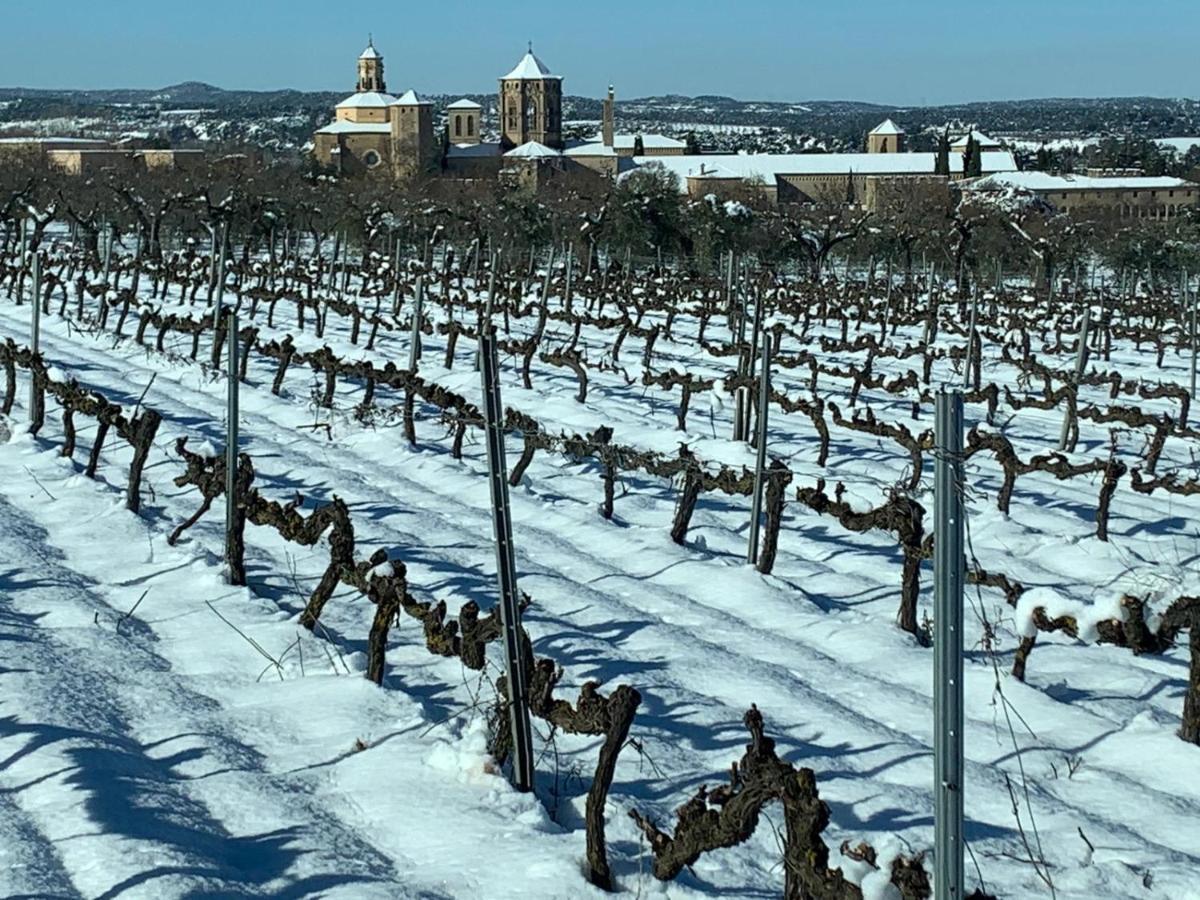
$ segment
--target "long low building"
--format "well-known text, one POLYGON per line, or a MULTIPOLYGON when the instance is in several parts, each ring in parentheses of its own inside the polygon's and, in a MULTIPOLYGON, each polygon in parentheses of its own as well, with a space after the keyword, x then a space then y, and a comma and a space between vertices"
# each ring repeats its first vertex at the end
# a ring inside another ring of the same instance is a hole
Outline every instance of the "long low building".
POLYGON ((0 138, 0 159, 6 154, 17 154, 43 161, 50 167, 66 174, 78 176, 89 176, 108 171, 116 171, 180 169, 201 164, 209 158, 206 151, 198 149, 136 149, 101 139, 57 136, 53 137, 24 136, 0 138))
MULTIPOLYGON (((679 177, 681 190, 695 197, 720 190, 751 186, 762 191, 768 199, 781 203, 805 203, 827 198, 851 200, 867 207, 873 207, 880 182, 896 179, 924 178, 931 181, 945 177, 934 175, 938 154, 930 152, 870 152, 862 153, 764 154, 725 154, 654 157, 640 157, 632 160, 634 168, 660 164, 679 177)), ((1017 164, 1012 154, 1004 150, 981 153, 981 166, 983 175, 1016 172, 1017 164)), ((957 153, 950 153, 950 179, 964 179, 964 157, 957 153)))
POLYGON ((1038 196, 1062 212, 1081 214, 1099 211, 1115 211, 1121 218, 1172 218, 1185 208, 1200 206, 1200 184, 1180 178, 1121 175, 1099 176, 1064 174, 1058 175, 1035 171, 997 173, 973 182, 969 189, 984 192, 1024 192, 1038 196))

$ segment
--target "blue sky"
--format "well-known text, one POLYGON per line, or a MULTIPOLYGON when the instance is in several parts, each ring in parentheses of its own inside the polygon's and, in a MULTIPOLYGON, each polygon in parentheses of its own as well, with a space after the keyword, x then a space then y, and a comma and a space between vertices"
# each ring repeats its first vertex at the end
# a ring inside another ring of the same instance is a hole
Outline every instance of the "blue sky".
POLYGON ((370 31, 386 59, 389 90, 489 93, 530 41, 553 72, 566 76, 566 92, 600 97, 610 80, 624 98, 666 93, 713 94, 768 100, 847 99, 903 104, 1058 96, 1200 96, 1196 42, 1200 35, 1200 0, 789 0, 660 0, 554 3, 502 0, 484 3, 338 2, 334 0, 56 0, 1 0, 4 27, 0 37, 0 85, 39 87, 159 87, 187 80, 206 81, 225 88, 353 89, 355 60, 370 31))

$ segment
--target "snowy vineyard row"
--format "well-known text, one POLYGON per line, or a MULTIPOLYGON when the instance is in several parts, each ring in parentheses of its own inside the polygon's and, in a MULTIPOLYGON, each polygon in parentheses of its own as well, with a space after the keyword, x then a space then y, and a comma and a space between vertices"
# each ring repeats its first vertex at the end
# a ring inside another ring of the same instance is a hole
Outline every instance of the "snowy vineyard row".
MULTIPOLYGON (((523 437, 524 451, 510 474, 510 484, 518 485, 536 450, 558 452, 571 459, 592 459, 602 466, 604 493, 600 514, 611 519, 617 470, 638 470, 659 477, 684 479, 670 536, 681 544, 702 490, 745 496, 753 490, 753 473, 721 467, 714 473, 684 447, 676 459, 611 443, 612 431, 603 425, 587 436, 548 433, 533 417, 509 408, 505 428, 523 437)), ((438 411, 454 430, 452 457, 460 458, 466 428, 483 424, 482 412, 465 397, 391 364, 379 366, 368 360, 342 361, 326 346, 307 354, 297 350, 291 333, 278 340, 260 341, 258 327, 241 328, 238 378, 244 379, 251 351, 279 362, 271 390, 278 396, 290 364, 308 367, 325 378, 319 405, 331 408, 338 378, 358 380, 365 385, 359 416, 373 406, 379 384, 403 392, 403 423, 408 441, 416 443, 414 400, 419 399, 438 411)), ((835 518, 846 530, 859 533, 875 529, 894 535, 902 551, 901 604, 896 618, 901 628, 918 635, 917 605, 922 562, 933 559, 934 535, 924 532, 925 507, 903 492, 893 492, 882 506, 859 510, 841 500, 841 484, 835 499, 828 497, 823 478, 812 488, 797 488, 795 499, 817 513, 835 518)), ((1065 409, 1073 441, 1078 439, 1078 418, 1156 429, 1146 448, 1145 469, 1152 476, 1168 432, 1196 439, 1200 434, 1186 425, 1190 395, 1173 385, 1147 386, 1135 380, 1123 382, 1119 373, 1091 374, 1090 383, 1111 385, 1111 394, 1138 392, 1144 399, 1177 398, 1181 403, 1178 427, 1167 413, 1151 417, 1136 407, 1078 408, 1073 385, 1052 386, 1058 374, 1028 354, 1022 361, 1006 355, 1005 360, 1044 380, 1045 399, 1020 399, 1004 388, 1008 408, 1065 409)), ((1120 601, 1120 618, 1081 627, 1073 614, 1050 615, 1043 606, 1025 605, 1021 617, 1029 629, 1014 656, 1013 674, 1023 680, 1038 631, 1096 635, 1097 640, 1133 648, 1137 652, 1163 652, 1190 623, 1196 598, 1178 598, 1148 627, 1143 599, 1126 595, 1120 601)), ((932 430, 914 436, 904 425, 877 422, 871 412, 846 420, 836 406, 817 397, 817 373, 851 379, 851 405, 864 385, 897 392, 914 385, 915 372, 901 384, 870 376, 871 359, 863 369, 830 367, 801 350, 790 364, 810 368, 817 407, 775 391, 771 398, 785 410, 804 409, 822 437, 822 464, 831 438, 822 414, 827 406, 835 426, 894 440, 913 457, 909 488, 921 481, 924 454, 932 450, 932 430)), ((976 427, 969 432, 965 460, 983 451, 992 454, 1003 471, 1003 485, 997 495, 998 508, 1007 514, 1018 476, 1042 471, 1060 480, 1102 474, 1096 517, 1098 538, 1106 541, 1111 500, 1128 467, 1114 454, 1078 464, 1059 453, 1041 454, 1023 462, 1006 436, 976 427)), ((158 329, 157 347, 162 348, 164 335, 173 329, 192 334, 194 352, 201 334, 212 332, 212 364, 218 367, 227 333, 226 318, 180 316, 143 304, 134 340, 141 346, 148 326, 158 329)), ((778 459, 767 473, 764 542, 757 568, 767 574, 773 566, 781 526, 784 491, 793 476, 778 459)), ((1011 607, 1020 608, 1025 587, 1003 573, 986 569, 974 558, 968 568, 968 583, 1000 588, 1011 607)), ((1148 495, 1157 489, 1185 496, 1200 493, 1200 482, 1177 483, 1174 473, 1148 480, 1132 469, 1132 490, 1148 495)), ((1191 690, 1186 696, 1181 735, 1194 743, 1200 730, 1200 709, 1191 690)), ((381 681, 386 630, 372 632, 370 678, 381 681)), ((311 628, 336 579, 317 587, 302 621, 311 628)), ((103 298, 96 326, 104 329, 107 307, 123 307, 114 333, 121 334, 129 299, 103 298)), ((988 421, 995 417, 997 390, 994 384, 967 396, 988 403, 988 421)), ((3 360, 11 386, 13 362, 21 357, 10 344, 3 360)), ((58 397, 82 396, 76 384, 52 386, 58 397)), ((131 471, 131 485, 139 478, 144 450, 131 471)), ((731 390, 750 379, 734 375, 727 379, 731 390)), ((643 380, 651 381, 648 352, 643 380)), ((895 355, 919 353, 920 349, 909 347, 895 355)), ((13 391, 9 389, 4 408, 11 408, 13 391)), ((131 486, 131 509, 136 509, 136 493, 131 486)), ((926 367, 935 354, 923 351, 926 367)), ((206 491, 204 511, 213 501, 206 491)), ((714 389, 715 381, 698 389, 714 389)))
MULTIPOLYGON (((1068 453, 1079 439, 1080 422, 1125 425, 1131 433, 1146 433, 1146 446, 1132 467, 1118 456, 1115 435, 1108 455, 1081 463, 1060 452, 1034 454, 1024 461, 1010 439, 989 428, 975 428, 969 437, 968 455, 990 453, 1003 472, 1003 487, 996 498, 1000 510, 1006 514, 1019 478, 1042 472, 1062 481, 1099 475, 1102 479, 1095 515, 1098 536, 1106 540, 1108 513, 1120 482, 1128 473, 1131 490, 1144 495, 1160 491, 1186 496, 1200 492, 1200 481, 1180 480, 1175 470, 1154 478, 1155 470, 1169 436, 1194 440, 1198 435, 1188 424, 1190 393, 1174 385, 1149 383, 1114 372, 1086 372, 1079 379, 1042 361, 1055 355, 1080 349, 1069 339, 1076 327, 1074 315, 1050 298, 991 298, 991 309, 983 312, 978 326, 964 327, 965 315, 941 321, 931 292, 921 309, 917 292, 874 299, 863 286, 820 287, 816 293, 781 291, 772 298, 773 314, 757 324, 774 335, 777 351, 784 341, 806 341, 812 322, 841 321, 841 339, 820 338, 821 354, 800 350, 775 356, 780 367, 809 371, 808 398, 773 390, 771 402, 786 412, 803 412, 820 437, 820 465, 825 466, 830 449, 832 424, 835 429, 874 436, 895 446, 912 460, 907 480, 910 489, 920 482, 925 457, 932 449, 930 432, 914 432, 901 423, 879 420, 870 408, 847 419, 828 397, 839 380, 848 382, 849 406, 854 407, 863 391, 881 391, 912 403, 914 420, 921 404, 931 402, 931 365, 940 360, 967 367, 974 386, 968 402, 987 404, 987 424, 993 424, 1002 405, 1015 412, 1028 407, 1064 417, 1068 453), (984 342, 1001 350, 997 360, 1017 372, 1016 383, 1026 385, 1024 397, 1013 393, 1007 385, 980 383, 984 342), (1177 410, 1148 413, 1134 406, 1080 402, 1083 387, 1107 389, 1113 401, 1123 394, 1149 401, 1176 400, 1177 410), (924 324, 927 340, 903 347, 886 347, 883 340, 901 324, 924 324), (921 373, 911 369, 901 377, 887 378, 874 370, 879 361, 921 357, 921 373), (932 339, 939 329, 962 335, 963 347, 932 348, 932 339), (829 364, 828 358, 866 351, 866 360, 829 364), (852 341, 848 330, 871 331, 878 325, 881 338, 861 333, 852 341), (1041 357, 1031 349, 1035 339, 1042 341, 1041 357), (1043 385, 1039 396, 1027 386, 1038 381, 1043 385)), ((415 326, 423 336, 439 333, 447 338, 446 369, 452 368, 455 342, 459 336, 477 340, 479 327, 466 324, 463 316, 503 315, 507 333, 511 324, 533 318, 527 337, 509 337, 506 351, 522 360, 521 373, 526 382, 530 376, 529 362, 535 355, 550 366, 569 358, 580 382, 579 403, 586 399, 586 370, 611 373, 618 367, 621 344, 629 334, 643 339, 641 384, 668 390, 677 386, 681 393, 677 419, 680 432, 686 432, 688 405, 692 397, 712 393, 724 399, 741 391, 747 399, 755 397, 756 378, 745 370, 721 375, 653 371, 655 341, 660 335, 669 338, 676 315, 692 313, 699 321, 699 343, 714 360, 737 356, 740 363, 756 344, 749 336, 727 342, 707 341, 702 337, 708 319, 729 313, 722 291, 716 287, 709 297, 670 297, 670 287, 655 298, 631 302, 634 290, 650 292, 658 289, 652 279, 628 291, 624 299, 613 298, 622 315, 603 317, 604 297, 597 295, 582 315, 571 310, 568 296, 559 310, 550 310, 551 280, 548 276, 539 301, 521 303, 528 282, 513 277, 509 295, 490 309, 484 302, 446 293, 422 297, 426 304, 438 303, 444 316, 438 322, 415 305, 422 289, 419 282, 404 281, 395 293, 416 310, 402 319, 398 302, 389 317, 377 295, 374 313, 363 313, 359 304, 334 297, 304 299, 290 291, 264 286, 239 293, 239 302, 255 324, 239 333, 241 352, 239 377, 245 379, 250 353, 273 360, 276 370, 272 393, 280 394, 289 365, 306 366, 324 380, 324 388, 313 396, 319 407, 332 409, 339 379, 363 386, 363 396, 355 414, 366 423, 386 409, 375 396, 379 386, 403 392, 402 415, 408 440, 416 441, 414 403, 418 400, 438 412, 454 434, 452 455, 459 455, 467 429, 480 423, 478 409, 460 394, 392 363, 379 364, 367 358, 339 357, 328 345, 300 351, 296 343, 311 344, 290 333, 260 337, 274 327, 275 307, 281 302, 295 307, 300 334, 307 326, 305 311, 310 310, 319 341, 324 335, 331 311, 348 320, 352 344, 357 344, 365 324, 369 335, 365 350, 372 352, 378 333, 407 333, 415 326), (574 347, 583 328, 616 335, 610 350, 594 363, 574 347), (539 352, 548 318, 572 328, 571 343, 556 350, 539 352), (643 325, 643 317, 652 312, 664 313, 654 325, 643 325), (265 328, 257 322, 258 306, 268 309, 265 328)), ((798 881, 813 874, 820 884, 827 856, 822 842, 815 858, 819 864, 810 871, 798 866, 788 852, 807 845, 791 843, 792 829, 810 828, 821 818, 798 818, 797 809, 812 807, 816 789, 788 797, 772 780, 782 767, 794 771, 776 759, 753 709, 746 719, 753 740, 730 788, 699 795, 682 809, 674 840, 640 819, 656 855, 656 874, 671 878, 688 859, 698 835, 718 824, 724 842, 747 836, 757 820, 757 806, 751 801, 732 802, 741 795, 781 796, 788 817, 787 872, 789 896, 852 897, 854 885, 818 887, 798 881)), ((1026 663, 1038 632, 1063 631, 1079 638, 1130 647, 1136 653, 1161 653, 1170 647, 1182 631, 1192 625, 1192 671, 1184 708, 1182 736, 1192 742, 1200 741, 1199 653, 1194 624, 1200 605, 1194 597, 1176 598, 1167 608, 1155 612, 1141 597, 1123 596, 1116 615, 1085 620, 1077 610, 1058 608, 1036 592, 1028 592, 1018 581, 1000 572, 986 571, 973 559, 968 574, 975 583, 1000 589, 1030 629, 1014 659, 1014 674, 1024 677, 1026 663)), ((507 427, 523 437, 525 466, 537 450, 561 453, 569 458, 594 460, 601 465, 606 491, 601 511, 612 515, 613 485, 620 469, 633 469, 670 478, 684 478, 672 536, 681 543, 688 531, 684 509, 689 516, 701 489, 744 495, 750 492, 749 474, 721 463, 701 463, 684 448, 676 457, 612 443, 612 430, 602 426, 584 437, 564 432, 558 434, 529 415, 509 409, 507 427)), ((923 533, 921 504, 902 489, 891 492, 883 506, 864 505, 857 497, 845 502, 841 483, 830 497, 822 480, 813 487, 796 489, 796 500, 813 511, 837 520, 848 532, 881 531, 894 535, 904 555, 901 626, 915 634, 921 631, 915 616, 920 564, 931 555, 934 536, 923 533)), ((137 323, 132 339, 143 346, 148 329, 157 329, 156 349, 165 350, 165 340, 173 331, 191 336, 191 359, 197 359, 202 335, 212 334, 214 368, 220 362, 225 320, 201 312, 197 315, 167 312, 166 304, 142 303, 134 288, 114 291, 77 279, 76 323, 84 327, 105 329, 111 309, 117 317, 114 333, 121 334, 132 311, 137 323), (95 314, 85 303, 88 297, 97 305, 95 314)), ((350 585, 375 600, 378 614, 380 591, 391 590, 400 609, 425 621, 427 639, 435 653, 429 616, 434 620, 433 632, 444 641, 446 631, 460 640, 456 652, 451 639, 449 649, 466 663, 466 656, 483 652, 479 634, 488 634, 488 621, 464 607, 457 621, 445 619, 445 609, 418 603, 410 609, 402 565, 382 559, 355 560, 348 570, 346 559, 353 560, 353 537, 349 556, 338 565, 350 585)), ((1101 326, 1094 335, 1097 354, 1106 360, 1113 341, 1119 339, 1154 345, 1160 368, 1167 349, 1186 347, 1187 335, 1177 334, 1171 342, 1168 318, 1179 315, 1170 298, 1141 301, 1134 310, 1122 309, 1122 321, 1114 321, 1113 300, 1100 298, 1101 326)), ((189 471, 183 482, 201 489, 204 512, 225 483, 221 460, 192 454, 182 447, 189 471)), ((275 526, 307 536, 310 532, 295 509, 263 500, 254 493, 255 503, 263 503, 260 524, 290 523, 275 526)), ((35 385, 40 377, 46 389, 61 400, 80 388, 52 380, 48 369, 43 376, 27 351, 14 350, 7 366, 32 367, 35 385)), ((593 789, 607 792, 620 745, 605 759, 614 738, 602 750, 593 789)), ((784 490, 793 475, 777 460, 778 484, 774 501, 768 502, 768 526, 773 502, 782 508, 784 490)), ((380 642, 373 629, 371 644, 379 647, 378 670, 373 657, 372 671, 380 671, 387 624, 380 642)), ((892 875, 900 886, 918 870, 901 866, 892 875)), ((62 301, 59 314, 66 314, 68 278, 58 278, 62 301)), ((609 710, 620 687, 606 698, 597 696, 600 709, 609 710)), ((570 710, 570 705, 548 699, 554 681, 543 695, 552 708, 570 710)), ((589 816, 589 862, 593 856, 593 817, 589 816)), ((7 404, 10 408, 15 384, 10 375, 7 404)), ((618 722, 624 716, 604 713, 606 723, 618 722)), ((554 672, 554 662, 541 660, 530 671, 546 665, 554 672)), ((511 476, 519 482, 524 469, 519 464, 511 476)), ((334 533, 337 513, 327 513, 334 533)), ((49 313, 50 289, 42 296, 49 313)), ((254 470, 249 466, 246 484, 251 485, 254 470)), ((581 695, 575 715, 587 705, 581 695)), ((591 733, 619 734, 619 728, 591 733)), ((638 381, 621 370, 626 383, 638 381)), ((777 542, 779 517, 774 517, 777 542)), ((603 859, 603 836, 599 858, 603 859)))
MULTIPOLYGON (((996 383, 981 386, 981 344, 985 339, 1000 347, 1002 361, 1020 371, 1019 379, 1041 379, 1043 396, 1018 397, 1005 385, 1002 392, 1008 409, 1064 410, 1067 451, 1079 441, 1079 419, 1155 429, 1144 450, 1143 469, 1152 476, 1168 434, 1200 438, 1187 423, 1191 396, 1179 386, 1125 378, 1118 372, 1090 372, 1076 378, 1045 365, 1032 351, 1032 335, 1039 332, 1047 355, 1069 349, 1063 335, 1076 320, 1048 298, 1005 298, 1003 313, 993 294, 964 347, 933 348, 939 327, 966 336, 964 300, 957 321, 939 322, 939 301, 932 288, 921 311, 917 292, 871 300, 869 284, 838 290, 819 287, 814 295, 765 282, 754 289, 771 300, 769 323, 756 316, 755 328, 770 332, 777 352, 785 337, 805 341, 813 321, 841 321, 841 340, 820 337, 822 353, 868 350, 863 365, 833 366, 804 349, 773 358, 777 366, 808 369, 811 401, 772 389, 771 400, 786 412, 804 412, 822 440, 817 463, 824 466, 830 448, 826 411, 838 427, 895 441, 910 457, 908 491, 920 484, 926 454, 932 450, 932 429, 914 435, 904 424, 878 421, 871 410, 845 419, 837 405, 820 397, 818 378, 850 380, 849 405, 854 407, 864 387, 915 398, 912 411, 933 400, 929 386, 933 362, 946 357, 968 367, 975 386, 965 400, 986 403, 988 425, 995 422, 1001 392, 996 383), (1148 415, 1138 407, 1079 405, 1080 385, 1108 386, 1113 400, 1121 393, 1179 401, 1179 414, 1148 415), (888 348, 867 332, 850 341, 849 325, 860 331, 878 322, 882 338, 905 322, 924 324, 926 339, 918 344, 888 348), (922 371, 889 380, 872 370, 877 360, 921 357, 922 371)), ((574 329, 569 346, 539 354, 544 363, 570 366, 580 379, 579 403, 586 399, 588 361, 573 349, 583 326, 617 334, 610 353, 596 365, 601 370, 616 368, 622 342, 631 334, 644 338, 642 384, 681 388, 678 422, 683 432, 691 396, 712 391, 755 397, 757 379, 741 370, 708 380, 673 370, 653 373, 654 344, 682 312, 698 315, 698 341, 715 358, 737 356, 743 366, 753 347, 743 332, 741 343, 706 342, 703 336, 711 316, 735 317, 727 290, 717 288, 709 298, 663 284, 662 276, 635 289, 627 272, 621 288, 635 315, 617 299, 620 316, 603 317, 607 270, 586 312, 572 311, 570 269, 560 274, 561 309, 551 311, 554 265, 547 270, 537 301, 521 303, 535 273, 508 273, 499 291, 493 273, 485 300, 471 299, 463 288, 465 272, 442 268, 442 294, 425 296, 423 273, 408 282, 385 262, 374 272, 330 266, 317 256, 315 267, 292 264, 290 276, 307 284, 307 300, 288 287, 272 289, 261 261, 247 267, 259 283, 243 293, 252 322, 265 301, 267 329, 272 327, 278 302, 294 305, 298 330, 306 329, 305 309, 311 309, 317 338, 323 338, 330 311, 350 320, 350 344, 357 344, 363 323, 371 327, 366 349, 371 350, 379 330, 411 333, 420 353, 418 333, 447 336, 445 367, 451 369, 458 336, 477 341, 482 320, 502 314, 506 333, 522 318, 536 319, 527 337, 504 340, 500 348, 521 359, 521 379, 529 387, 531 362, 544 338, 547 319, 554 318, 574 329), (316 297, 312 292, 339 280, 346 289, 353 273, 360 276, 359 296, 377 297, 374 313, 340 297, 316 297), (447 319, 435 323, 421 302, 438 302, 447 319), (643 317, 655 309, 665 314, 665 322, 643 327, 643 317), (396 297, 391 317, 379 309, 384 294, 396 297), (401 301, 411 294, 413 312, 401 319, 401 301), (474 313, 476 327, 466 326, 460 317, 474 313)), ((523 438, 524 448, 509 480, 517 485, 537 449, 598 462, 604 475, 603 516, 612 517, 614 486, 620 469, 683 481, 671 534, 681 544, 702 490, 745 496, 753 491, 753 473, 718 465, 715 473, 682 445, 676 458, 611 443, 612 429, 602 425, 585 436, 551 433, 531 416, 509 408, 505 427, 523 438)), ((459 459, 466 430, 483 422, 478 408, 461 395, 391 363, 340 359, 326 344, 308 353, 298 350, 293 335, 260 341, 260 326, 254 325, 240 330, 239 378, 244 379, 251 351, 278 363, 271 391, 278 396, 290 365, 306 366, 325 379, 318 405, 332 409, 338 377, 365 385, 357 416, 370 417, 379 385, 403 392, 403 428, 410 443, 416 443, 414 402, 419 399, 438 411, 454 432, 452 455, 459 459)), ((899 627, 916 635, 920 563, 933 557, 933 535, 924 532, 924 508, 904 492, 894 492, 880 508, 853 508, 827 498, 822 480, 813 488, 797 488, 796 499, 818 513, 831 515, 850 531, 877 529, 894 534, 904 555, 899 627)), ((1102 479, 1095 516, 1098 538, 1106 541, 1112 497, 1129 468, 1115 453, 1080 464, 1055 451, 1022 461, 1006 436, 975 427, 968 437, 967 458, 988 451, 1004 471, 997 507, 1007 515, 1018 476, 1041 471, 1061 480, 1100 474, 1102 479)), ((132 306, 137 309, 136 343, 143 346, 147 329, 157 329, 156 350, 172 331, 189 334, 194 361, 202 334, 212 331, 211 366, 219 369, 228 321, 223 317, 169 313, 165 306, 139 302, 136 292, 143 265, 129 257, 130 288, 107 292, 81 277, 75 282, 78 317, 83 315, 85 295, 91 294, 100 311, 89 319, 103 330, 111 309, 119 311, 114 333, 121 335, 132 306)), ((1181 312, 1171 295, 1144 300, 1116 322, 1112 296, 1099 294, 1100 326, 1092 335, 1097 352, 1107 360, 1114 337, 1154 344, 1159 367, 1169 345, 1167 321, 1181 312)), ((767 525, 758 570, 770 573, 777 546, 785 488, 794 476, 776 459, 765 477, 767 525)), ((1073 617, 1050 617, 1039 607, 1024 611, 1027 633, 1014 659, 1013 672, 1022 678, 1038 629, 1081 633, 1073 617)), ((1157 640, 1123 639, 1124 629, 1109 630, 1123 645, 1168 647, 1189 616, 1190 600, 1182 597, 1164 617, 1165 631, 1157 640)), ((1001 588, 1010 605, 1017 607, 1025 589, 1018 582, 973 560, 967 576, 974 583, 1001 588)), ((1145 480, 1134 466, 1131 487, 1140 493, 1200 494, 1200 481, 1178 484, 1175 473, 1145 480)), ((199 256, 180 270, 180 300, 193 304, 208 268, 199 256)), ((62 293, 59 315, 66 313, 68 276, 87 262, 68 256, 59 275, 48 280, 43 296, 47 311, 55 284, 62 293)), ((171 283, 171 266, 146 266, 154 277, 152 297, 171 283)), ((1141 609, 1139 598, 1125 597, 1120 608, 1141 609)), ((13 266, 8 278, 19 287, 23 269, 13 266)), ((244 302, 241 278, 235 275, 239 306, 244 302)))
MULTIPOLYGON (((487 645, 501 637, 498 607, 482 618, 477 604, 469 600, 454 618, 447 618, 446 604, 417 601, 409 590, 404 563, 380 549, 364 560, 357 557, 353 523, 347 507, 339 498, 305 516, 300 511, 301 495, 284 504, 264 498, 253 485, 254 467, 249 455, 241 454, 237 476, 238 496, 231 555, 226 560, 234 583, 244 583, 245 523, 272 528, 287 541, 313 547, 328 535, 330 562, 299 620, 306 629, 315 630, 324 607, 340 584, 357 590, 374 605, 366 678, 381 683, 389 630, 401 611, 421 623, 429 653, 459 659, 468 670, 484 670, 487 645)), ((862 890, 829 865, 829 850, 820 835, 829 821, 829 808, 820 800, 813 771, 779 760, 758 709, 752 704, 744 719, 751 740, 742 758, 732 766, 730 782, 711 791, 704 788, 680 808, 673 835, 633 808, 629 813, 647 838, 655 855, 654 874, 661 880, 671 880, 703 853, 745 841, 758 825, 763 806, 778 800, 783 807, 785 826, 783 846, 786 897, 862 900, 862 890)), ((620 751, 625 747, 641 698, 636 688, 622 684, 603 696, 596 682, 586 682, 575 705, 552 696, 564 670, 553 659, 534 656, 532 641, 522 628, 522 647, 530 676, 530 712, 565 733, 603 736, 586 813, 588 877, 594 885, 611 891, 613 884, 606 851, 604 809, 620 751)), ((48 393, 60 402, 68 438, 61 451, 69 459, 75 451, 73 417, 82 412, 114 426, 136 448, 129 478, 128 509, 138 512, 140 475, 162 417, 150 409, 130 421, 98 391, 83 389, 73 377, 58 381, 41 356, 7 339, 0 352, 6 371, 28 371, 34 398, 48 393)), ((176 439, 175 451, 187 467, 174 483, 196 488, 202 499, 197 512, 174 529, 167 541, 173 545, 225 492, 224 458, 189 451, 186 435, 176 439)), ((889 878, 906 900, 931 897, 930 885, 919 856, 895 858, 889 878)), ((497 687, 491 754, 503 766, 511 749, 506 723, 503 675, 497 687)), ((29 428, 34 434, 44 426, 44 399, 32 407, 37 413, 29 428)), ((3 410, 12 411, 17 382, 7 379, 3 410)), ((92 449, 87 475, 93 476, 100 441, 92 449)), ((865 844, 854 852, 874 855, 865 844)))

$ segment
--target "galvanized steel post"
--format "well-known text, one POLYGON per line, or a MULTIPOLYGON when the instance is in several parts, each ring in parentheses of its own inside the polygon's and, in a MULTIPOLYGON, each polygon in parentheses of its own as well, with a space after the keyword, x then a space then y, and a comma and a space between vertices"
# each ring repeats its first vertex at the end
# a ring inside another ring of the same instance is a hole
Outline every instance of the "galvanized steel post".
POLYGON ((754 489, 747 556, 747 562, 753 564, 757 562, 759 543, 760 523, 762 512, 768 421, 768 411, 770 395, 771 335, 763 332, 762 339, 757 428, 757 450, 754 489))
POLYGON ((482 363, 482 382, 488 467, 491 492, 501 616, 505 650, 506 678, 513 757, 513 784, 520 791, 531 791, 534 783, 532 736, 528 704, 528 674, 525 670, 521 623, 520 601, 517 583, 505 455, 503 427, 504 408, 501 401, 497 354, 494 330, 489 325, 481 335, 482 363))
POLYGON ((934 757, 935 889, 938 900, 961 900, 964 896, 963 873, 964 856, 963 825, 963 586, 965 579, 965 557, 963 552, 962 431, 962 393, 942 391, 936 397, 935 441, 936 447, 935 471, 934 608, 934 757))

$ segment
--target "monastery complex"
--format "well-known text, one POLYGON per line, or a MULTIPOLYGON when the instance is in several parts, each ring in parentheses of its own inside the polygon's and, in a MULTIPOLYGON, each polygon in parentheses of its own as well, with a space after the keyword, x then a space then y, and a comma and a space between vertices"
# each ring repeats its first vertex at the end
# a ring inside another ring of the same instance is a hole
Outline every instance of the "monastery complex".
POLYGON ((383 57, 371 42, 358 59, 356 91, 336 106, 333 122, 315 132, 314 153, 318 163, 345 175, 362 175, 378 170, 401 180, 421 176, 471 180, 505 178, 533 188, 556 179, 614 180, 651 163, 677 174, 682 189, 695 196, 751 189, 778 203, 807 203, 836 196, 873 210, 887 199, 906 196, 912 190, 945 190, 951 181, 967 180, 972 190, 1028 190, 1069 211, 1104 206, 1133 217, 1165 217, 1200 201, 1200 185, 1178 179, 1104 173, 1088 177, 1019 172, 1013 154, 979 131, 962 136, 951 144, 948 165, 939 176, 936 152, 908 152, 905 132, 889 119, 868 133, 862 153, 703 154, 679 140, 660 134, 620 134, 615 131, 615 93, 611 85, 604 101, 600 133, 587 140, 563 139, 563 81, 530 48, 511 70, 500 77, 493 112, 467 97, 451 103, 438 115, 432 103, 410 90, 390 95, 385 82, 383 57), (973 173, 967 158, 979 154, 973 173), (497 141, 484 141, 485 133, 500 135, 497 141))

